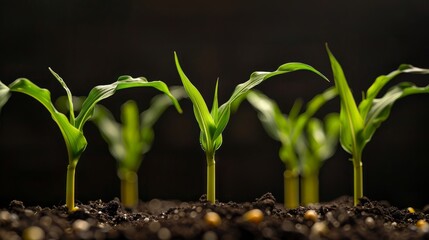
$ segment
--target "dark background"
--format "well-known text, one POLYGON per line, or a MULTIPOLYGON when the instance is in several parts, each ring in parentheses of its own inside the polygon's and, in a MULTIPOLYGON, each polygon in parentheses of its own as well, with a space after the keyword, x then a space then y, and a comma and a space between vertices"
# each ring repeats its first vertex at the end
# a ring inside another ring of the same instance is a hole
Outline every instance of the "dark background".
MULTIPOLYGON (((7 84, 20 77, 27 77, 40 86, 51 90, 53 100, 66 93, 46 68, 51 67, 64 78, 74 95, 87 95, 92 86, 114 82, 120 75, 144 76, 151 80, 161 79, 171 86, 181 84, 173 61, 173 51, 177 51, 184 70, 206 99, 210 107, 216 78, 220 77, 219 96, 221 104, 228 99, 236 85, 247 80, 252 71, 272 71, 285 62, 300 61, 312 65, 331 78, 332 74, 324 46, 326 41, 342 65, 357 99, 379 75, 388 73, 403 63, 429 68, 429 2, 421 0, 340 1, 194 1, 2 1, 0 3, 0 80, 7 84)), ((22 94, 14 94, 0 113, 0 206, 4 207, 13 199, 23 200, 26 205, 39 205, 64 204, 67 152, 60 131, 41 104, 22 94)), ((384 123, 364 150, 364 193, 372 199, 387 200, 400 207, 413 206, 420 209, 429 202, 427 187, 429 116, 428 110, 429 96, 422 95, 404 99, 396 104, 388 121, 384 123)), ((224 133, 224 144, 217 153, 217 198, 222 201, 251 201, 267 192, 272 192, 279 201, 283 200, 283 165, 278 156, 279 143, 267 137, 250 105, 245 102, 232 118, 224 133)), ((144 158, 139 173, 141 199, 146 200, 153 198, 191 200, 197 200, 205 191, 205 156, 198 143, 199 128, 194 118, 190 101, 180 101, 185 113, 181 115, 170 108, 156 125, 156 138, 153 148, 144 158)), ((84 130, 89 144, 78 165, 76 177, 76 198, 81 201, 99 199, 109 200, 119 195, 119 185, 115 168, 116 164, 93 124, 88 122, 84 130)), ((281 104, 286 113, 296 98, 308 99, 332 85, 309 73, 297 72, 276 77, 257 87, 281 104)), ((340 147, 334 157, 326 162, 320 173, 322 202, 353 193, 352 163, 348 160, 349 156, 340 147)), ((118 117, 121 104, 131 98, 138 101, 141 109, 147 108, 150 99, 157 93, 153 88, 123 90, 104 102, 118 117)), ((319 115, 338 110, 338 99, 323 108, 319 115)), ((429 77, 405 76, 399 80, 413 79, 425 85, 429 77)))

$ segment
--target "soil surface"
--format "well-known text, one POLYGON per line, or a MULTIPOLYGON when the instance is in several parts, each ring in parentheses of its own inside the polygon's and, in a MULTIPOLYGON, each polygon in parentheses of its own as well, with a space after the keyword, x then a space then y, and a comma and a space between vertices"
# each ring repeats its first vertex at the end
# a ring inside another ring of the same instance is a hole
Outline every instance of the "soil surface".
POLYGON ((253 202, 239 203, 232 202, 211 204, 206 201, 204 195, 198 202, 185 202, 163 201, 155 199, 148 202, 143 202, 134 210, 123 208, 117 198, 107 203, 100 200, 92 201, 87 204, 78 204, 79 210, 69 215, 65 206, 55 206, 51 208, 27 207, 20 201, 12 201, 8 207, 0 210, 0 239, 12 240, 17 239, 33 240, 40 239, 159 239, 163 240, 174 239, 201 239, 206 240, 229 239, 308 239, 312 240, 325 239, 429 239, 429 206, 420 211, 415 211, 411 209, 398 209, 385 202, 373 201, 363 198, 358 206, 354 207, 350 197, 343 197, 331 202, 293 209, 284 209, 271 194, 267 193, 253 202))

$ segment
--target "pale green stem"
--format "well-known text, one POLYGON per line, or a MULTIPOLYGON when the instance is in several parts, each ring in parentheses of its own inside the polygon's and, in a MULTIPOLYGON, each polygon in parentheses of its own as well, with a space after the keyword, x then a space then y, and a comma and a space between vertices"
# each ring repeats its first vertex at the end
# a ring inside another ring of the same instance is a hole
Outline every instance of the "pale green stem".
POLYGON ((215 195, 215 161, 214 154, 207 153, 206 155, 207 165, 207 200, 213 204, 215 203, 216 196, 215 195))
POLYGON ((363 197, 363 171, 362 167, 361 154, 355 154, 353 158, 354 178, 354 203, 355 207, 359 202, 359 199, 363 197))
POLYGON ((124 206, 128 208, 134 208, 137 206, 139 197, 138 194, 138 177, 136 172, 130 170, 124 169, 119 169, 118 172, 118 177, 120 178, 121 182, 121 201, 124 206))
POLYGON ((77 159, 76 161, 71 161, 68 166, 67 169, 66 189, 66 205, 70 213, 78 209, 75 206, 75 171, 77 163, 77 159))
POLYGON ((284 204, 285 208, 289 209, 291 208, 295 208, 299 206, 299 176, 296 172, 289 170, 285 170, 284 173, 284 204))
POLYGON ((302 202, 304 205, 308 205, 314 203, 318 203, 319 201, 319 180, 318 171, 308 173, 302 176, 301 181, 301 186, 302 202))

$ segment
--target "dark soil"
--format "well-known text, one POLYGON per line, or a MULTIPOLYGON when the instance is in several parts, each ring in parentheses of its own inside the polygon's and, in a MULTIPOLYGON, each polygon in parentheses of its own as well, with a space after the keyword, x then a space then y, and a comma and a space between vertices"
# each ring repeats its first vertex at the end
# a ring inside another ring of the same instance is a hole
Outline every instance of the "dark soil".
POLYGON ((205 201, 204 195, 198 202, 179 202, 154 200, 140 204, 137 210, 124 209, 117 199, 106 203, 99 200, 90 202, 86 205, 78 204, 79 210, 69 215, 64 205, 50 208, 32 207, 25 207, 21 201, 12 201, 8 208, 0 210, 0 239, 23 239, 27 240, 44 239, 199 239, 207 240, 226 239, 374 239, 429 239, 429 209, 414 212, 407 209, 400 209, 391 206, 385 202, 371 201, 366 198, 362 199, 360 204, 354 208, 351 198, 345 197, 326 203, 286 210, 268 193, 250 203, 220 202, 213 205, 205 201), (250 216, 245 214, 251 209, 258 209, 262 211, 263 215, 250 216), (318 214, 313 216, 304 214, 311 209, 318 214))

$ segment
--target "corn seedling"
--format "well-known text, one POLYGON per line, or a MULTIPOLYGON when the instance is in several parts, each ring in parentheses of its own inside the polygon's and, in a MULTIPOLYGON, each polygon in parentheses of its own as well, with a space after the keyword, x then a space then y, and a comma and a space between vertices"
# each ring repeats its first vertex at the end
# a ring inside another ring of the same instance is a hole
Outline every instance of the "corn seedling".
POLYGON ((218 150, 222 143, 222 133, 227 125, 229 119, 232 106, 236 101, 240 101, 243 96, 250 90, 271 77, 278 75, 301 70, 306 70, 314 73, 327 80, 328 80, 324 75, 312 67, 306 64, 294 62, 281 65, 276 71, 270 72, 256 72, 252 73, 249 80, 237 86, 228 101, 219 107, 218 104, 218 81, 216 84, 211 112, 209 111, 204 99, 198 90, 190 81, 183 71, 180 65, 176 53, 175 55, 176 66, 184 87, 193 105, 194 114, 200 129, 200 144, 206 155, 207 169, 207 200, 214 204, 215 200, 215 152, 218 150))
MULTIPOLYGON (((154 137, 154 132, 153 127, 163 112, 173 103, 166 94, 161 94, 154 97, 149 108, 140 114, 136 102, 132 100, 127 101, 122 105, 121 112, 121 116, 122 124, 117 122, 110 111, 102 105, 96 105, 94 114, 91 120, 95 123, 104 139, 108 143, 110 152, 117 161, 118 165, 118 176, 121 182, 121 200, 124 206, 131 208, 136 206, 139 198, 138 191, 138 177, 137 172, 139 168, 144 154, 150 150, 154 137)), ((177 100, 186 97, 186 93, 182 87, 171 88, 170 92, 177 100)))
POLYGON ((307 105, 305 111, 300 114, 302 103, 301 99, 295 102, 288 115, 282 113, 276 102, 265 95, 255 90, 249 92, 246 97, 249 102, 258 112, 258 116, 264 128, 271 137, 281 143, 281 147, 279 153, 279 157, 285 165, 284 178, 284 202, 285 208, 294 208, 299 206, 299 176, 301 175, 307 179, 305 185, 307 189, 301 188, 301 192, 305 192, 303 199, 304 204, 318 201, 318 173, 323 161, 330 157, 335 150, 336 140, 335 130, 338 125, 334 114, 326 116, 325 127, 319 121, 312 116, 328 101, 335 97, 337 93, 335 88, 329 88, 322 93, 315 96, 307 105))
POLYGON ((67 97, 69 113, 69 118, 64 114, 58 111, 53 104, 51 100, 50 91, 39 87, 28 79, 20 78, 16 80, 7 86, 0 82, 0 89, 1 98, 0 103, 5 104, 5 96, 7 96, 12 92, 17 92, 25 94, 40 102, 50 113, 53 119, 57 124, 65 141, 68 153, 68 161, 66 185, 66 205, 69 211, 71 212, 76 210, 75 203, 75 171, 78 162, 87 145, 87 142, 83 132, 83 128, 85 124, 92 116, 95 105, 100 101, 113 95, 118 90, 136 87, 153 87, 168 95, 174 103, 177 109, 180 109, 178 102, 171 94, 166 84, 160 81, 147 81, 144 77, 135 78, 128 76, 122 76, 114 83, 107 85, 100 85, 93 88, 83 103, 79 113, 76 118, 74 113, 73 98, 71 92, 62 78, 51 69, 49 69, 54 76, 60 83, 67 93, 67 97))
POLYGON ((362 152, 367 143, 370 141, 377 128, 388 118, 393 104, 399 99, 411 95, 429 92, 429 85, 425 87, 419 87, 409 82, 402 82, 393 86, 381 97, 377 98, 380 91, 395 77, 403 73, 429 74, 429 69, 422 69, 406 64, 400 65, 398 69, 386 75, 379 76, 363 95, 362 101, 357 105, 346 79, 343 70, 338 62, 327 46, 326 47, 330 60, 335 83, 340 99, 340 120, 341 124, 340 135, 340 142, 344 150, 352 155, 352 159, 354 172, 354 205, 358 204, 359 199, 363 197, 363 181, 362 158, 362 152))

